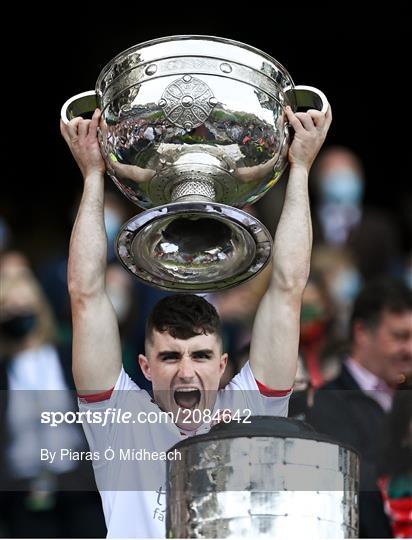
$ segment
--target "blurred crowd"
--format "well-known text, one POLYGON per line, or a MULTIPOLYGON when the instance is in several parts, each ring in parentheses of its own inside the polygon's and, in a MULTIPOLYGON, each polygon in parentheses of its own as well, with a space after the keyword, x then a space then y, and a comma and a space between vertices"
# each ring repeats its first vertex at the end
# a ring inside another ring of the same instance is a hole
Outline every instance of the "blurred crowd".
MULTIPOLYGON (((308 422, 317 429, 359 450, 361 458, 360 537, 412 537, 412 212, 402 217, 408 239, 400 233, 399 224, 385 209, 369 207, 363 203, 366 190, 373 190, 373 179, 366 180, 361 160, 347 147, 328 147, 318 158, 311 173, 312 211, 314 238, 311 273, 303 298, 301 320, 299 365, 288 416, 308 422)), ((34 454, 47 436, 39 427, 35 417, 46 399, 42 391, 57 391, 54 406, 60 410, 74 410, 76 406, 71 369, 71 317, 66 277, 67 256, 46 252, 41 265, 34 267, 26 254, 22 252, 6 222, 0 218, 0 466, 0 537, 105 537, 105 527, 91 469, 87 463, 70 464, 65 470, 40 465, 34 454), (29 391, 17 399, 13 390, 29 391)), ((130 276, 118 263, 113 246, 118 231, 129 216, 123 195, 110 189, 106 196, 104 216, 109 248, 108 255, 107 289, 118 318, 123 345, 123 362, 126 370, 141 388, 151 389, 138 366, 137 355, 144 350, 144 323, 153 305, 167 293, 149 287, 130 276)), ((221 382, 222 387, 238 372, 248 357, 251 329, 256 309, 268 285, 271 268, 266 268, 256 278, 234 289, 208 296, 223 320, 225 349, 229 354, 229 361, 221 382)), ((271 228, 280 215, 285 180, 281 182, 257 204, 247 209, 271 228)), ((81 430, 69 425, 64 435, 70 448, 87 448, 81 430)), ((61 240, 64 254, 66 239, 61 240)))

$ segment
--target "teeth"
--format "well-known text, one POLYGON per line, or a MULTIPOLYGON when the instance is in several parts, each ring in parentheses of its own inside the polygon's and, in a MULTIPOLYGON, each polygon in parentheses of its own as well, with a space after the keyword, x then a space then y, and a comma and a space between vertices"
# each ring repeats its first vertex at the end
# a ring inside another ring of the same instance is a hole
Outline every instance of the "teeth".
POLYGON ((179 388, 175 390, 177 391, 180 392, 191 392, 199 390, 197 389, 199 388, 191 387, 187 387, 183 388, 179 388))

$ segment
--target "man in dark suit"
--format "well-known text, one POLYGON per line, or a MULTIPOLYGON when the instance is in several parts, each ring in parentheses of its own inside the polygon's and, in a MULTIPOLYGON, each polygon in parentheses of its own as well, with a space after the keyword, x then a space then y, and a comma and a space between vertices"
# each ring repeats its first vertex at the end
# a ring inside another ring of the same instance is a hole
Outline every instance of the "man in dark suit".
POLYGON ((412 291, 405 285, 389 279, 385 279, 370 283, 362 290, 355 301, 351 322, 351 355, 344 361, 341 374, 317 392, 313 406, 306 420, 320 432, 328 434, 340 442, 353 446, 361 455, 360 478, 360 537, 367 537, 379 538, 392 536, 389 524, 384 512, 382 502, 376 482, 377 478, 376 466, 379 452, 380 435, 385 415, 391 408, 394 389, 412 375, 412 291))

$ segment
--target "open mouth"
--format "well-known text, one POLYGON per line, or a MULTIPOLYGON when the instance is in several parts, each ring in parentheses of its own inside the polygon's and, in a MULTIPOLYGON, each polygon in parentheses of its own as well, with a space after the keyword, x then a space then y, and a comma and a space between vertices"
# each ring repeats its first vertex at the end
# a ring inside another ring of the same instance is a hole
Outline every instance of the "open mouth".
POLYGON ((181 388, 174 391, 174 398, 176 403, 180 408, 187 409, 193 409, 197 407, 200 402, 201 394, 199 389, 195 388, 181 388))

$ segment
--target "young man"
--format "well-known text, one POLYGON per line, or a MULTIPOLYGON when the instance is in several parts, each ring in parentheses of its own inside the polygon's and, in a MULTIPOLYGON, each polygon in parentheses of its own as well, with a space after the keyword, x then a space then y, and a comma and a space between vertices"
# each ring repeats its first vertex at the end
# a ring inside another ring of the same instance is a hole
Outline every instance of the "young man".
POLYGON ((130 380, 122 368, 119 333, 115 313, 105 290, 106 249, 107 245, 103 222, 104 166, 96 135, 101 111, 96 110, 91 121, 78 118, 61 127, 62 133, 83 175, 84 191, 71 239, 68 276, 73 316, 73 372, 83 411, 112 411, 116 409, 144 412, 146 421, 164 411, 173 415, 173 423, 144 422, 142 417, 133 424, 111 424, 104 429, 92 422, 84 426, 91 450, 99 452, 100 459, 94 461, 96 480, 101 493, 109 537, 164 537, 165 503, 165 462, 120 460, 119 450, 136 449, 161 452, 167 450, 184 437, 204 432, 209 426, 204 415, 228 408, 234 413, 269 414, 286 416, 288 399, 296 371, 298 348, 301 298, 308 277, 312 237, 308 193, 308 172, 325 138, 331 122, 331 110, 324 114, 314 110, 295 114, 287 107, 286 115, 295 132, 289 151, 290 172, 284 206, 276 234, 273 253, 273 268, 270 285, 258 309, 253 329, 249 362, 222 392, 216 391, 228 357, 222 350, 218 317, 214 309, 203 299, 190 295, 165 300, 156 307, 148 323, 145 355, 139 355, 140 366, 153 387, 153 400, 130 380), (192 412, 195 408, 201 412, 201 419, 192 412))

